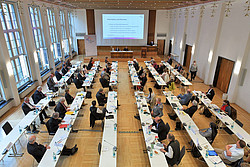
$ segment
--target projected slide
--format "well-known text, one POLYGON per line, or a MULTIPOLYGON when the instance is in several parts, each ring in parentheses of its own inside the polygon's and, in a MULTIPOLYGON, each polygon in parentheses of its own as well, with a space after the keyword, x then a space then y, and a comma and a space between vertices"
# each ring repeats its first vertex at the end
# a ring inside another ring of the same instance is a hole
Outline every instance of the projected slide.
POLYGON ((144 29, 144 14, 102 14, 103 37, 103 39, 143 39, 144 29))

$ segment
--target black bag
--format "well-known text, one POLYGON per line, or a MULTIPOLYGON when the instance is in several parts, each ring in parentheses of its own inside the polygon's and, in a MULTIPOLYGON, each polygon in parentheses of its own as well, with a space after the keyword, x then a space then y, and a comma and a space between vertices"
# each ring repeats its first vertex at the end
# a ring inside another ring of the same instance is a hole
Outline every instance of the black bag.
POLYGON ((193 157, 198 158, 201 156, 201 155, 198 149, 196 148, 198 147, 193 146, 191 153, 192 153, 193 157))
POLYGON ((156 82, 154 86, 156 89, 161 89, 161 85, 160 87, 156 82))
POLYGON ((55 106, 55 104, 56 106, 55 101, 54 102, 53 100, 49 102, 49 106, 55 106))
POLYGON ((181 122, 176 122, 176 126, 175 130, 181 130, 181 122))
POLYGON ((92 92, 88 91, 87 90, 86 98, 92 98, 92 92))
POLYGON ((210 109, 205 108, 203 114, 207 117, 209 118, 213 115, 212 114, 209 110, 210 109))
POLYGON ((71 149, 66 147, 66 145, 65 145, 62 151, 61 155, 70 156, 70 155, 74 155, 78 150, 78 148, 76 146, 72 148, 71 149))

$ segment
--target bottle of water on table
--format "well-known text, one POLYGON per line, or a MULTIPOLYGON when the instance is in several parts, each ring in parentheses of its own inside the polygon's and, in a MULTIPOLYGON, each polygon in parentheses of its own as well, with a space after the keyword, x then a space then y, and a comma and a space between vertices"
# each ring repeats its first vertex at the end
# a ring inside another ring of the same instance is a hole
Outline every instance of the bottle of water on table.
POLYGON ((53 160, 56 161, 56 155, 54 151, 53 154, 53 160))
POLYGON ((115 158, 116 154, 116 147, 114 145, 113 150, 113 158, 115 158))

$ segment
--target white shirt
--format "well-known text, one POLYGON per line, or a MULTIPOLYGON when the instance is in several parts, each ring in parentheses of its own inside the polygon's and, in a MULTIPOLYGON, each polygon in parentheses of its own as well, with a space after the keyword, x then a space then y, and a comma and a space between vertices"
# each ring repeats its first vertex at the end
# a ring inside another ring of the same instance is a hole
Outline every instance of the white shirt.
POLYGON ((169 151, 165 152, 165 156, 166 156, 171 159, 173 158, 173 154, 174 154, 173 150, 171 146, 170 147, 169 145, 168 150, 169 151))
POLYGON ((230 145, 232 146, 229 150, 232 154, 231 156, 227 156, 226 151, 224 151, 225 158, 232 162, 234 162, 238 160, 244 156, 244 149, 240 148, 237 148, 236 144, 235 144, 230 145))

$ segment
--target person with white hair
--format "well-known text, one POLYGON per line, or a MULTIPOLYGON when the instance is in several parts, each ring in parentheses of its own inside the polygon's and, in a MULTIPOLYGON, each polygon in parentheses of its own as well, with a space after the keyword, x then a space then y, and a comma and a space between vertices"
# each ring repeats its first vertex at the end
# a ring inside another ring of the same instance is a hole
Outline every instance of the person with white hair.
POLYGON ((195 100, 192 101, 192 106, 184 110, 185 114, 186 112, 192 119, 193 114, 197 111, 197 108, 198 102, 195 100))
POLYGON ((62 120, 59 118, 59 114, 58 112, 54 112, 52 116, 48 121, 48 129, 49 133, 56 133, 56 132, 61 124, 62 120))
POLYGON ((36 137, 35 135, 31 135, 28 139, 27 150, 27 152, 33 156, 36 160, 39 163, 41 160, 47 149, 49 149, 51 148, 47 145, 42 145, 37 143, 36 141, 36 137))
POLYGON ((66 117, 65 116, 65 113, 70 110, 64 103, 65 102, 65 98, 63 96, 63 99, 62 97, 57 105, 54 109, 54 111, 59 113, 59 117, 62 118, 66 117))
POLYGON ((34 104, 36 104, 42 99, 46 97, 46 96, 42 91, 42 87, 40 86, 38 86, 36 91, 34 92, 33 96, 33 100, 34 104))

